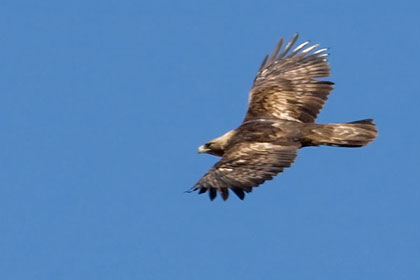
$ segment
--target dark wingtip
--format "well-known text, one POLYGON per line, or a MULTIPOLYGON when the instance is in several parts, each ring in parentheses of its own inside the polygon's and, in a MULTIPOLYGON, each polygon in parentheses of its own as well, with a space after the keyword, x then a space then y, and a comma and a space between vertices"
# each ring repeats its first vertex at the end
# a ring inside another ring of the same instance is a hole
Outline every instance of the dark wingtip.
POLYGON ((195 186, 183 192, 186 193, 191 193, 197 190, 195 187, 195 186))
MULTIPOLYGON (((211 188, 201 187, 197 187, 195 186, 190 189, 189 189, 183 192, 186 193, 191 193, 197 191, 198 191, 198 194, 202 194, 208 191, 210 200, 213 201, 217 196, 217 192, 219 192, 221 197, 225 201, 228 199, 229 195, 229 188, 223 188, 219 189, 210 187, 211 188)), ((244 188, 246 189, 235 187, 237 188, 231 188, 231 189, 236 195, 240 200, 244 200, 246 191, 248 193, 252 191, 252 188, 244 188)))
POLYGON ((209 188, 209 196, 211 201, 212 201, 216 198, 217 194, 217 192, 215 188, 209 188))
POLYGON ((353 121, 348 123, 353 123, 355 124, 357 123, 362 124, 374 124, 373 122, 375 121, 372 119, 362 119, 364 120, 353 121))
POLYGON ((199 194, 202 194, 206 192, 207 190, 207 189, 203 187, 199 189, 199 194))
POLYGON ((220 194, 224 201, 226 201, 228 199, 229 195, 229 193, 228 188, 222 188, 220 189, 219 190, 220 194))
POLYGON ((237 195, 239 199, 243 200, 245 198, 245 194, 243 190, 239 188, 231 188, 232 191, 237 195))

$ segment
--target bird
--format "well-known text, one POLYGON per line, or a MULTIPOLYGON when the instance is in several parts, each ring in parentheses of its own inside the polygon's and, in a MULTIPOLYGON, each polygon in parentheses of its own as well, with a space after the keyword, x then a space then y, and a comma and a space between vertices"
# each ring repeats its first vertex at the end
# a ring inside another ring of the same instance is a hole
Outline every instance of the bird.
POLYGON ((219 193, 223 200, 228 200, 230 190, 242 200, 246 194, 292 165, 297 156, 297 150, 304 147, 313 146, 362 147, 368 144, 376 138, 377 134, 376 126, 371 118, 352 122, 319 124, 315 120, 333 88, 334 82, 318 79, 330 76, 327 48, 319 48, 319 44, 312 44, 308 41, 301 43, 292 50, 298 38, 297 32, 283 48, 283 38, 281 38, 272 53, 264 58, 255 78, 251 89, 249 93, 248 108, 244 119, 240 126, 198 147, 198 153, 207 153, 221 158, 188 192, 208 193, 212 202, 219 193))

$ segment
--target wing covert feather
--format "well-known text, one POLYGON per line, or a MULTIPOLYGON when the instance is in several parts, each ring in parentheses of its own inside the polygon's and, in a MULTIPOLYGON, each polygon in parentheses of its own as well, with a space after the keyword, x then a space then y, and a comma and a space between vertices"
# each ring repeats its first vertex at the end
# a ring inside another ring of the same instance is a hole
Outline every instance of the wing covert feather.
POLYGON ((274 118, 278 119, 302 122, 313 122, 319 113, 333 88, 333 83, 328 81, 318 81, 317 78, 330 76, 330 71, 329 64, 326 58, 328 54, 324 52, 328 49, 321 49, 314 51, 318 46, 317 44, 307 47, 308 41, 301 44, 288 54, 293 45, 296 41, 298 36, 296 34, 281 52, 282 38, 272 55, 264 60, 258 72, 249 96, 249 106, 244 122, 256 118, 274 118))

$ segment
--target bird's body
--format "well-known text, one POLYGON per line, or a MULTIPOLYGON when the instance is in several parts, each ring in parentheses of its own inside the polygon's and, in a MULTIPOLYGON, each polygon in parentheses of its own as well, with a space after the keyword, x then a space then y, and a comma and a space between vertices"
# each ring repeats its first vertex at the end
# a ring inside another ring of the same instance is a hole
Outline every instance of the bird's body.
POLYGON ((371 119, 347 123, 333 124, 314 124, 317 115, 322 108, 333 86, 332 82, 315 80, 315 78, 329 76, 329 65, 326 59, 325 49, 314 51, 318 45, 305 48, 308 42, 303 43, 297 47, 289 54, 290 49, 297 39, 296 34, 281 52, 282 38, 272 55, 265 58, 255 79, 253 87, 250 93, 248 111, 242 124, 237 128, 199 147, 199 153, 207 153, 222 157, 200 180, 192 189, 203 193, 208 191, 211 201, 216 197, 218 191, 225 201, 228 197, 230 188, 239 198, 243 199, 246 192, 251 192, 253 188, 272 178, 295 161, 298 149, 307 146, 314 146, 325 145, 347 147, 358 147, 366 145, 375 138, 377 134, 376 128, 371 119))

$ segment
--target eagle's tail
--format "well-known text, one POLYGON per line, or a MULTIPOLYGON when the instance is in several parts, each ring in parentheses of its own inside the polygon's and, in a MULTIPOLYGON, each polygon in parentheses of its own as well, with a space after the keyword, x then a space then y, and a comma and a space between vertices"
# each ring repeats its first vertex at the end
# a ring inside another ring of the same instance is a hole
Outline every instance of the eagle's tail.
POLYGON ((330 146, 349 147, 358 147, 365 146, 376 138, 377 134, 376 127, 372 119, 367 119, 353 122, 334 124, 310 124, 307 128, 305 145, 310 146, 326 145, 330 146))

